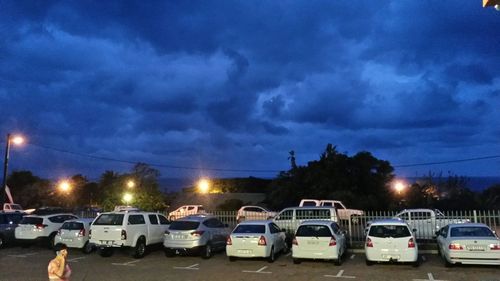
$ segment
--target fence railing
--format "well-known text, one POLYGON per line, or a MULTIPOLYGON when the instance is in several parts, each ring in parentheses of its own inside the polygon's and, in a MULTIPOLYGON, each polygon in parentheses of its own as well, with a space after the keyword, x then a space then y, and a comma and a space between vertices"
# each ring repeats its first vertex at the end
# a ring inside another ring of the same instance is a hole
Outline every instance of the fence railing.
MULTIPOLYGON (((419 244, 434 244, 435 232, 445 225, 452 223, 460 223, 464 222, 483 223, 487 225, 494 230, 497 234, 500 233, 500 210, 472 210, 470 211, 448 211, 434 218, 423 212, 419 213, 411 213, 410 216, 402 217, 408 224, 410 228, 416 230, 415 234, 419 244)), ((351 247, 362 247, 365 240, 365 230, 370 223, 376 220, 392 218, 396 216, 399 212, 385 211, 367 211, 363 216, 356 216, 355 219, 338 221, 341 228, 347 231, 347 239, 351 247)), ((208 211, 207 213, 211 214, 217 217, 232 230, 238 224, 237 217, 237 211, 208 211)), ((287 229, 288 234, 292 237, 297 227, 302 221, 310 219, 320 219, 318 218, 304 218, 296 220, 276 221, 281 228, 287 229)), ((96 212, 82 212, 77 214, 77 216, 90 218, 98 216, 96 212)), ((171 218, 168 213, 163 213, 168 219, 178 219, 182 216, 171 218)))

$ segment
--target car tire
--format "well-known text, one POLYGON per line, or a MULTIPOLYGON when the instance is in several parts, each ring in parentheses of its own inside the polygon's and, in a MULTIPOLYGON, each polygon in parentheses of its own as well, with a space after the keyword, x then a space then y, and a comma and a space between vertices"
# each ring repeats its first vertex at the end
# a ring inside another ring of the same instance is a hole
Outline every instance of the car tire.
POLYGON ((367 259, 365 261, 367 266, 371 266, 375 263, 374 262, 367 259))
POLYGON ((442 258, 444 262, 445 267, 450 268, 454 266, 454 264, 449 262, 443 254, 442 257, 442 258))
POLYGON ((339 255, 337 259, 334 260, 334 263, 336 266, 340 266, 342 263, 342 256, 339 255))
POLYGON ((297 258, 293 258, 293 263, 296 264, 300 264, 301 262, 301 260, 297 258))
POLYGON ((111 248, 102 248, 100 249, 99 250, 99 255, 102 257, 108 257, 112 256, 113 252, 113 249, 111 248))
POLYGON ((272 246, 271 249, 270 254, 268 258, 268 262, 271 263, 273 263, 276 259, 276 254, 274 248, 274 246, 272 246))
POLYGON ((51 233, 48 238, 48 245, 47 245, 49 249, 54 249, 55 237, 57 233, 55 232, 53 233, 51 233))
POLYGON ((209 259, 212 255, 212 246, 210 242, 207 242, 207 244, 201 248, 201 257, 204 259, 209 259))
POLYGON ((133 249, 133 253, 132 256, 137 259, 139 259, 145 256, 146 252, 146 245, 145 238, 141 236, 138 240, 137 239, 136 245, 133 249))
POLYGON ((4 239, 2 235, 0 235, 0 249, 3 248, 4 244, 4 239))
POLYGON ((166 257, 169 258, 174 257, 175 255, 175 251, 171 249, 165 248, 164 251, 166 257))
POLYGON ((230 256, 228 257, 230 262, 235 262, 237 259, 238 258, 234 256, 230 256))
POLYGON ((82 252, 85 254, 90 254, 93 250, 94 248, 92 244, 87 241, 84 246, 83 245, 82 252))

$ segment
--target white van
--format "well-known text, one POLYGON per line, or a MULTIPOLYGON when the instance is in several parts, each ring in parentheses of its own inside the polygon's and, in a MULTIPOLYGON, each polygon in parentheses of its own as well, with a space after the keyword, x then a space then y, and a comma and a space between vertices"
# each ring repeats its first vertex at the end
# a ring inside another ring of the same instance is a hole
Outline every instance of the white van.
POLYGON ((314 206, 312 207, 293 207, 285 208, 275 216, 273 220, 281 229, 286 230, 287 233, 293 235, 297 229, 300 224, 304 221, 309 220, 322 220, 338 222, 338 217, 337 210, 333 207, 318 207, 314 206))

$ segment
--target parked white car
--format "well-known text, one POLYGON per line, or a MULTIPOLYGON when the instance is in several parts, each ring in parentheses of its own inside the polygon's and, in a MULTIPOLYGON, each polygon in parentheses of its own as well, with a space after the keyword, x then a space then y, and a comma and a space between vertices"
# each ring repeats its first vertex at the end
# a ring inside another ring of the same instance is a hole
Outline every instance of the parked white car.
POLYGON ((287 252, 288 248, 285 241, 286 237, 285 234, 276 224, 269 220, 256 220, 254 221, 245 221, 238 224, 227 239, 226 253, 230 261, 234 261, 238 258, 254 258, 258 257, 267 258, 270 263, 275 262, 277 253, 287 252))
POLYGON ((302 199, 298 206, 315 206, 336 207, 340 220, 350 220, 355 224, 359 223, 360 216, 362 216, 365 214, 363 210, 351 209, 346 208, 344 204, 340 201, 336 200, 326 200, 306 199, 302 199))
POLYGON ((173 221, 169 228, 165 233, 163 243, 166 257, 172 257, 177 254, 186 253, 200 253, 202 258, 207 259, 211 257, 214 251, 223 250, 226 246, 226 240, 230 232, 226 225, 221 222, 217 217, 210 215, 192 215, 173 221))
POLYGON ((299 264, 302 259, 316 259, 333 260, 336 265, 340 265, 342 261, 342 256, 345 254, 347 246, 346 241, 346 232, 341 230, 339 226, 336 222, 322 221, 306 221, 300 225, 295 234, 292 244, 292 256, 294 264, 299 264))
POLYGON ((437 242, 439 252, 444 261, 446 266, 449 267, 455 264, 473 264, 496 265, 500 265, 500 240, 497 236, 487 225, 479 223, 465 223, 463 224, 450 224, 440 229, 437 233, 437 242))
POLYGON ((238 210, 236 220, 239 223, 245 220, 268 220, 273 218, 278 213, 270 211, 262 207, 258 206, 243 206, 238 210))
POLYGON ((96 246, 99 250, 99 254, 104 257, 112 255, 114 248, 130 247, 133 258, 142 258, 146 252, 146 246, 163 242, 163 236, 170 223, 165 216, 157 213, 143 212, 130 212, 108 212, 100 214, 94 221, 91 226, 90 233, 90 243, 96 246))
POLYGON ((61 243, 65 244, 68 248, 76 248, 81 249, 85 253, 90 253, 93 249, 93 245, 89 242, 89 238, 90 226, 93 220, 94 219, 73 219, 64 222, 61 227, 58 231, 54 239, 54 245, 61 243))
POLYGON ((371 265, 375 262, 386 262, 390 261, 395 262, 407 262, 411 263, 415 266, 419 266, 418 249, 416 239, 412 231, 406 223, 400 220, 394 219, 386 219, 372 222, 368 229, 365 245, 366 263, 367 265, 371 265))
POLYGON ((411 229, 417 229, 416 236, 419 239, 431 239, 435 238, 435 232, 445 226, 452 223, 463 223, 470 222, 470 219, 455 218, 451 217, 447 217, 440 211, 436 209, 420 209, 406 209, 398 213, 394 218, 399 219, 404 221, 408 224, 411 229))
POLYGON ((26 216, 22 219, 18 225, 15 230, 15 237, 17 241, 25 245, 28 245, 40 241, 47 242, 48 247, 51 248, 54 244, 54 239, 59 229, 65 221, 73 219, 78 219, 78 217, 72 214, 66 213, 60 213, 62 214, 40 215, 30 215, 26 216))
POLYGON ((185 217, 190 215, 201 214, 205 214, 206 212, 202 205, 184 205, 169 213, 169 216, 168 216, 171 221, 185 217))

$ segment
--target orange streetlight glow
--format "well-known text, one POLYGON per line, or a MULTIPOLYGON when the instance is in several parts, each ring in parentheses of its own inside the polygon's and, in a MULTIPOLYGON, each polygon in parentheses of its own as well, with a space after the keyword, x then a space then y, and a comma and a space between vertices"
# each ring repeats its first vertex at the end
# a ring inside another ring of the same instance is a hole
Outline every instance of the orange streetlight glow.
POLYGON ((127 187, 130 188, 134 188, 135 186, 135 182, 132 180, 128 180, 127 183, 127 187))
POLYGON ((10 140, 11 140, 11 142, 15 145, 19 145, 23 144, 25 140, 24 139, 23 137, 19 135, 14 135, 16 136, 12 136, 10 140))
POLYGON ((399 181, 398 181, 394 183, 394 188, 398 194, 400 194, 405 191, 406 186, 403 182, 399 181))
POLYGON ((198 183, 198 189, 200 193, 208 193, 210 188, 210 184, 208 180, 206 179, 200 179, 198 183))
POLYGON ((72 187, 69 181, 67 180, 62 180, 58 185, 59 190, 63 192, 67 192, 66 193, 70 191, 72 187))

